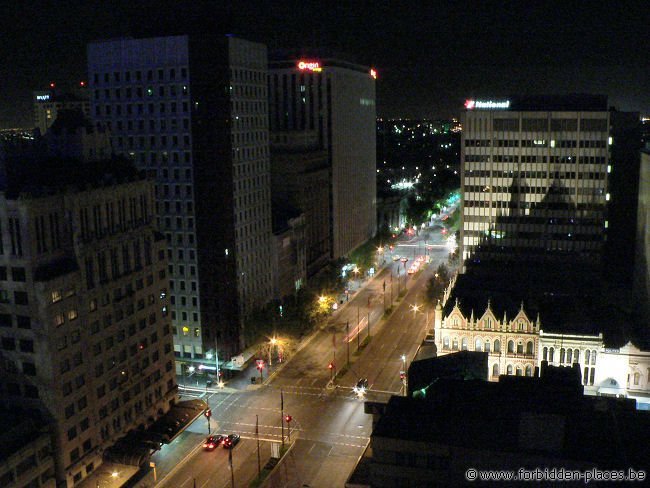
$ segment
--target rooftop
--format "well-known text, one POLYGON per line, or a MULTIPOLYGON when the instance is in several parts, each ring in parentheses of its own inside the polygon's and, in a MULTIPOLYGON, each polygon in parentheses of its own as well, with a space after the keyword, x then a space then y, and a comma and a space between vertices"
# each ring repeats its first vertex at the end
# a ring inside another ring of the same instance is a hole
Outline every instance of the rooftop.
POLYGON ((507 452, 533 456, 546 455, 557 458, 596 463, 601 467, 631 465, 641 461, 645 455, 640 432, 648 432, 650 428, 650 414, 635 411, 633 402, 597 397, 586 397, 565 382, 557 383, 554 378, 509 377, 498 383, 475 380, 441 380, 431 385, 424 397, 416 398, 392 396, 385 413, 379 420, 373 432, 373 436, 429 442, 492 452, 507 452), (485 419, 490 419, 488 427, 485 419))
POLYGON ((454 288, 444 308, 443 316, 448 316, 458 300, 458 306, 465 317, 470 318, 472 311, 477 321, 489 306, 498 320, 512 320, 523 307, 529 320, 536 320, 539 313, 541 329, 547 332, 594 334, 603 333, 605 342, 613 347, 623 346, 631 338, 625 337, 626 312, 610 300, 598 273, 578 266, 573 267, 569 265, 555 266, 512 261, 506 266, 483 262, 470 266, 466 273, 459 275, 454 288))
POLYGON ((8 199, 16 199, 20 196, 36 197, 54 194, 72 190, 77 191, 140 180, 142 177, 130 160, 120 157, 113 157, 107 160, 87 162, 64 158, 50 157, 44 158, 37 154, 32 154, 33 157, 23 158, 18 155, 14 155, 5 161, 6 171, 6 181, 4 190, 8 199))
POLYGON ((476 110, 494 110, 501 111, 505 110, 514 111, 608 111, 607 99, 607 95, 579 94, 571 94, 569 95, 538 95, 490 98, 482 99, 493 103, 482 106, 478 104, 466 105, 469 111, 476 110))

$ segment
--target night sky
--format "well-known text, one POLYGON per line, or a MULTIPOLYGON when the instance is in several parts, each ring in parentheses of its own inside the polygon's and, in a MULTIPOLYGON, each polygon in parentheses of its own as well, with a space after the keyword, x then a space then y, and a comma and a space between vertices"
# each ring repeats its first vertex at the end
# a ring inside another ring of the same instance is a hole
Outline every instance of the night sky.
POLYGON ((519 94, 599 93, 608 95, 610 104, 621 110, 634 110, 650 116, 650 10, 646 2, 606 1, 563 2, 537 1, 488 2, 345 1, 341 0, 244 2, 194 1, 49 1, 0 0, 0 128, 32 126, 31 92, 56 81, 59 86, 86 78, 86 42, 93 40, 132 35, 175 34, 208 25, 211 29, 266 43, 270 49, 313 47, 335 51, 358 63, 375 66, 379 73, 377 100, 379 117, 446 118, 458 115, 467 97, 502 97, 519 94))

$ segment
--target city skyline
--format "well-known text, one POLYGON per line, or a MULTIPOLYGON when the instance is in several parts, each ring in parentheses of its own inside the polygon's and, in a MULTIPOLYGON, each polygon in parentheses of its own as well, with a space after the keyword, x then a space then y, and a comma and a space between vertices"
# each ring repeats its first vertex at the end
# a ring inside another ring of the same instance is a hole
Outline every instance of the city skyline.
POLYGON ((517 4, 491 2, 477 10, 474 3, 464 2, 406 11, 394 3, 357 2, 318 10, 318 2, 276 2, 271 6, 257 2, 203 3, 187 8, 177 2, 172 5, 151 2, 119 3, 108 12, 93 2, 68 1, 64 9, 38 1, 25 5, 6 5, 2 29, 8 35, 0 50, 0 78, 5 88, 0 96, 0 128, 31 126, 31 91, 46 88, 52 80, 61 86, 86 78, 85 44, 94 40, 128 36, 137 37, 183 33, 203 20, 210 28, 269 45, 269 49, 317 47, 342 55, 355 53, 353 61, 375 67, 378 73, 377 112, 379 117, 445 118, 459 115, 465 97, 500 97, 531 93, 601 93, 609 96, 610 104, 621 110, 639 111, 642 115, 650 113, 650 85, 644 37, 639 35, 648 21, 648 13, 630 6, 616 8, 603 4, 590 5, 554 2, 517 4))

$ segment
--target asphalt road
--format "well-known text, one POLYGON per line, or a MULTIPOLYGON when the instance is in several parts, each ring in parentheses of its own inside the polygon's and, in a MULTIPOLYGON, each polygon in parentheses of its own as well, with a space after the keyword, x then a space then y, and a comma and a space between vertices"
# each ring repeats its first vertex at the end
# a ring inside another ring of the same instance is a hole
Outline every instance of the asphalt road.
MULTIPOLYGON (((401 356, 406 355, 406 366, 414 357, 427 329, 432 328, 433 310, 428 314, 429 322, 427 327, 427 310, 424 306, 426 283, 440 263, 446 261, 449 251, 439 230, 426 237, 432 261, 421 273, 405 277, 403 263, 391 261, 374 279, 358 292, 298 351, 261 386, 236 391, 210 393, 207 399, 212 410, 211 431, 219 433, 238 433, 243 438, 233 451, 235 486, 246 486, 258 475, 256 415, 259 419, 260 459, 263 467, 271 456, 271 444, 282 442, 280 390, 282 390, 284 413, 291 415, 291 440, 296 442, 264 486, 275 487, 342 487, 369 442, 372 419, 362 411, 364 399, 385 401, 393 394, 403 394, 403 385, 398 373, 406 367, 401 356), (391 272, 394 300, 398 297, 397 268, 401 270, 400 291, 407 287, 407 294, 394 304, 393 313, 384 321, 384 302, 390 307, 391 272), (369 379, 369 390, 363 399, 356 396, 351 389, 361 376, 369 379), (357 332, 361 344, 368 334, 368 315, 370 319, 371 341, 357 354, 357 332), (337 370, 348 369, 332 383, 328 362, 333 362, 337 370), (411 305, 423 305, 415 313, 411 305), (351 364, 347 366, 349 344, 351 364)), ((195 445, 156 486, 175 488, 193 488, 195 479, 197 488, 232 486, 227 450, 221 448, 212 452, 203 451, 202 444, 207 432, 207 420, 199 419, 188 428, 187 438, 194 439, 195 445)), ((424 235, 394 248, 394 253, 411 258, 424 253, 424 235)), ((285 422, 285 442, 289 445, 285 422)))

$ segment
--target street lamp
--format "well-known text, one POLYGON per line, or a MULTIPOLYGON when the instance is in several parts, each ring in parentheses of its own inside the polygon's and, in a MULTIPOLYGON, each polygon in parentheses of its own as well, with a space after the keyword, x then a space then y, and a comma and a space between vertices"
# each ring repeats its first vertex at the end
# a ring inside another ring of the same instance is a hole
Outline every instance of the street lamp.
POLYGON ((269 366, 273 365, 272 364, 272 356, 273 348, 277 343, 278 342, 276 338, 274 337, 270 339, 269 356, 269 366))
POLYGON ((421 305, 413 304, 410 307, 414 314, 414 319, 416 315, 416 314, 419 310, 420 309, 421 305))
POLYGON ((403 369, 401 373, 400 374, 400 378, 402 381, 404 389, 404 396, 408 395, 407 394, 408 382, 407 372, 406 359, 406 355, 402 354, 404 355, 401 355, 401 359, 403 364, 403 369))

